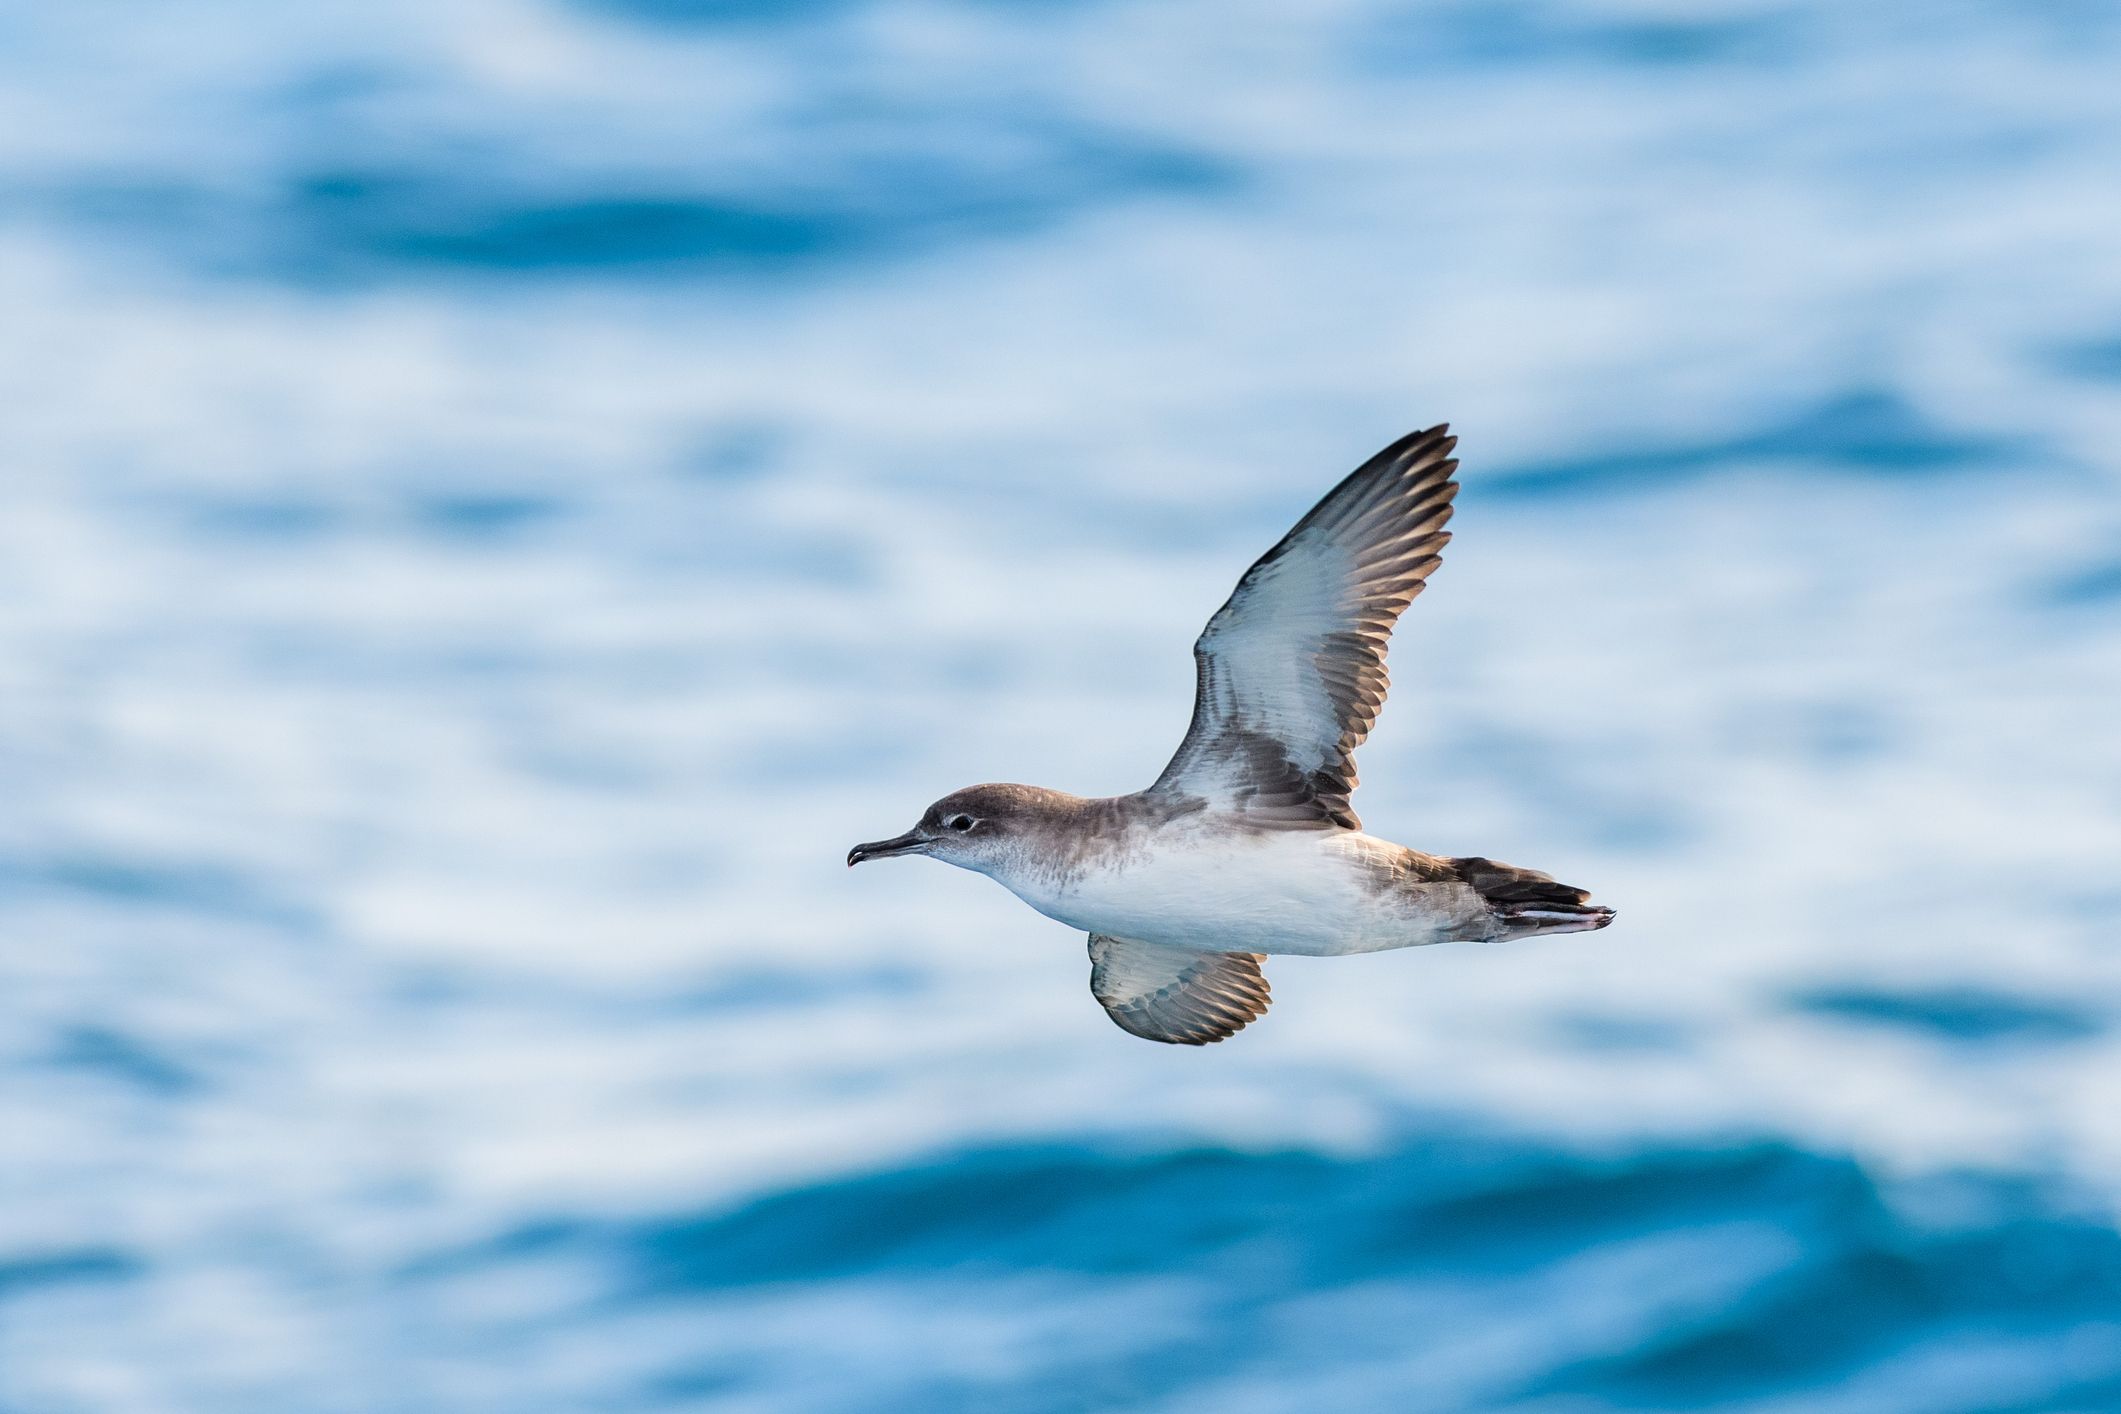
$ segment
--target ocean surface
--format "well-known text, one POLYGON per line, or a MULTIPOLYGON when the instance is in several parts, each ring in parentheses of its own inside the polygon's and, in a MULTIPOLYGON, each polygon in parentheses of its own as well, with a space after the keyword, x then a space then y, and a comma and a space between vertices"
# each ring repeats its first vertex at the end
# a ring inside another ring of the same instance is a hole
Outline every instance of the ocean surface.
POLYGON ((477 0, 302 3, 0 3, 0 1410, 7 1414, 631 1414, 635 1411, 1755 1411, 2045 1414, 2121 1409, 2121 9, 2087 0, 1460 0, 477 0), (1620 910, 1605 933, 1334 960, 1274 959, 1272 1014, 1224 1046, 1160 1048, 1121 1034, 1088 997, 1083 940, 974 876, 916 860, 847 871, 843 853, 980 779, 1119 793, 1154 777, 1188 720, 1191 639, 1243 568, 1339 476, 1404 430, 1448 419, 1463 438, 1457 542, 1401 631, 1357 806, 1376 834, 1547 869, 1620 910))

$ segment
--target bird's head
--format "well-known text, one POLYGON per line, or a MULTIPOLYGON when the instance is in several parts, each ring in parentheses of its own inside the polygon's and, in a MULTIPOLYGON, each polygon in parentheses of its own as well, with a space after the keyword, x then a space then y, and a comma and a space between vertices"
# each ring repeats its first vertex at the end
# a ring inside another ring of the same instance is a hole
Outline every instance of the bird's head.
POLYGON ((985 873, 1015 853, 1034 823, 1050 812, 1050 799, 1058 793, 1012 784, 981 784, 958 790, 932 804, 913 828, 890 839, 856 845, 846 857, 850 867, 866 860, 903 855, 928 855, 965 868, 985 873))

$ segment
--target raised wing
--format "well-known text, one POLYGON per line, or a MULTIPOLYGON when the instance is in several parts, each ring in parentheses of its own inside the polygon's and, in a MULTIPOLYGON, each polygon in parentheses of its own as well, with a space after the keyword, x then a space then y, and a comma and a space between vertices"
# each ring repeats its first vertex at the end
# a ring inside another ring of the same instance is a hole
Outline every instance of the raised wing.
POLYGON ((1198 690, 1188 736, 1150 791, 1199 797, 1265 828, 1361 828, 1348 799, 1358 780, 1352 754, 1372 728, 1387 693, 1386 648, 1395 622, 1439 563, 1455 493, 1455 439, 1442 425, 1399 439, 1346 478, 1245 574, 1194 645, 1198 690))
POLYGON ((1266 1012, 1271 992, 1260 970, 1262 954, 1203 952, 1093 934, 1088 941, 1092 965, 1091 990, 1117 1025, 1135 1035, 1164 1043, 1201 1045, 1224 1040, 1266 1012))

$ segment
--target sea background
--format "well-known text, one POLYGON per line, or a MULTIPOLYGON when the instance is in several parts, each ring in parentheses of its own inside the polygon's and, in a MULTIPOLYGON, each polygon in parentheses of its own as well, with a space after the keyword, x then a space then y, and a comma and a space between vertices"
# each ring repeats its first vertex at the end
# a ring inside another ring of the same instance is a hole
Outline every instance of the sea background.
POLYGON ((2089 0, 1466 0, 1015 0, 385 0, 300 4, 0 4, 0 1409, 7 1414, 892 1410, 2102 1411, 2121 1407, 2121 10, 2089 0), (1243 568, 1335 479, 1400 432, 1448 418, 1463 438, 1457 542, 1395 643, 1396 694, 1361 758, 1368 828, 1421 847, 1544 867, 1620 909, 1605 933, 1334 960, 1274 959, 1272 1014, 1221 1047, 1158 1048, 1118 1032, 1087 996, 1083 940, 972 875, 917 861, 844 869, 847 846, 902 830, 934 796, 988 778, 1115 794, 1153 778, 1188 718, 1191 639, 1243 568))

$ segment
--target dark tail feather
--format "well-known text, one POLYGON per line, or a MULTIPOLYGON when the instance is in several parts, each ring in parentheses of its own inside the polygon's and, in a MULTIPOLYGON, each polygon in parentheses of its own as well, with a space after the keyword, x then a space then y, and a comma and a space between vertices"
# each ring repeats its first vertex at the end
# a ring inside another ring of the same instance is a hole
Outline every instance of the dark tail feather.
POLYGON ((1508 937, 1595 930, 1607 926, 1616 915, 1611 908, 1588 904, 1588 891, 1558 883, 1550 875, 1478 857, 1452 859, 1451 863, 1462 878, 1479 892, 1499 917, 1509 925, 1508 937))

